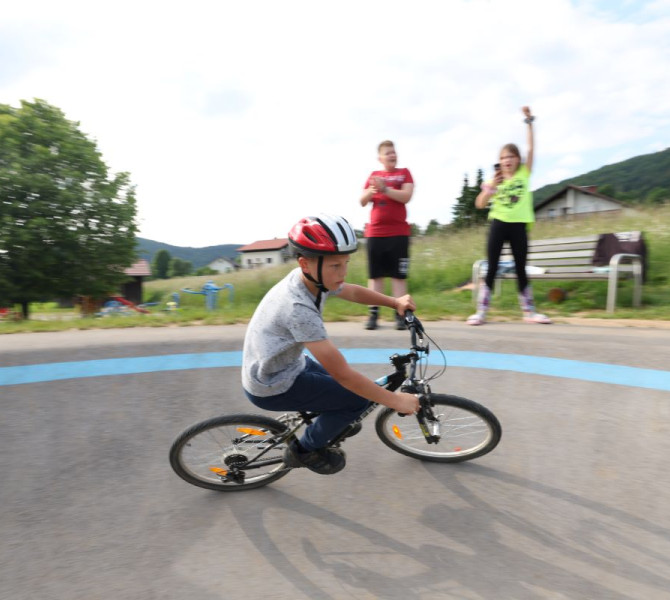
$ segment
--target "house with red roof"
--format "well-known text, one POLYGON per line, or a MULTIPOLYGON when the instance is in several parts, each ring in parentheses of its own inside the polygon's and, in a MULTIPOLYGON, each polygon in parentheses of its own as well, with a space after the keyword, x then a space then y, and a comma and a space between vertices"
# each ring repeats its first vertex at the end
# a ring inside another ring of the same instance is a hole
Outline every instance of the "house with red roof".
POLYGON ((247 269, 269 267, 283 264, 289 261, 291 257, 288 238, 277 238, 270 240, 260 240, 236 249, 241 255, 240 261, 242 268, 247 269))

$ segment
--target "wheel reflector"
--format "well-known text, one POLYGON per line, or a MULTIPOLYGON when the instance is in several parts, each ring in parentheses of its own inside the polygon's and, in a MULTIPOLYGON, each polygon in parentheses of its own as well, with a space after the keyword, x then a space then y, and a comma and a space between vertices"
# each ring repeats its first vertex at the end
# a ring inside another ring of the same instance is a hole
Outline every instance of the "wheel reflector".
POLYGON ((261 436, 265 436, 267 432, 256 429, 243 427, 238 427, 237 430, 242 433, 244 433, 250 435, 261 436))
POLYGON ((402 439, 402 434, 399 429, 397 425, 393 425, 392 431, 398 439, 402 439))
POLYGON ((222 476, 226 475, 228 473, 226 470, 216 467, 209 467, 210 470, 215 473, 222 476))

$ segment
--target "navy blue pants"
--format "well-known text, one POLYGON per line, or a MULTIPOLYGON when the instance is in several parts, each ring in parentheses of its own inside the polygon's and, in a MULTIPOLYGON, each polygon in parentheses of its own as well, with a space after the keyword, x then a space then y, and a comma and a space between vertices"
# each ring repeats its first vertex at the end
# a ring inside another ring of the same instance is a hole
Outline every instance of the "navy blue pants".
POLYGON ((321 413, 305 430, 300 443, 306 450, 310 451, 324 447, 350 424, 354 421, 371 405, 369 401, 344 388, 318 363, 306 356, 306 366, 289 390, 281 394, 268 397, 259 397, 245 392, 249 400, 256 406, 265 410, 276 411, 311 411, 321 413))

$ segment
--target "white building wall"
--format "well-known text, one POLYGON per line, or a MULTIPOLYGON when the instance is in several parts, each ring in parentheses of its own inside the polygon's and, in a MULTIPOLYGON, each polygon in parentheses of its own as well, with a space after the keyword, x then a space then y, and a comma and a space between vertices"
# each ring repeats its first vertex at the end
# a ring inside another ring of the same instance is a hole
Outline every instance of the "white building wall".
POLYGON ((222 259, 216 259, 209 264, 208 267, 220 273, 228 273, 234 270, 233 265, 229 261, 222 259))
POLYGON ((581 194, 577 197, 577 201, 575 205, 575 213, 583 213, 598 212, 616 210, 620 210, 621 206, 616 203, 607 200, 605 199, 581 194))
POLYGON ((284 263, 283 256, 283 252, 280 250, 275 250, 271 251, 264 251, 246 252, 242 253, 242 269, 269 267, 279 265, 284 263))
POLYGON ((556 199, 549 204, 544 206, 536 211, 536 219, 546 219, 562 217, 570 215, 584 214, 597 212, 616 211, 622 210, 622 206, 617 203, 605 199, 582 193, 577 190, 569 189, 566 195, 556 199))

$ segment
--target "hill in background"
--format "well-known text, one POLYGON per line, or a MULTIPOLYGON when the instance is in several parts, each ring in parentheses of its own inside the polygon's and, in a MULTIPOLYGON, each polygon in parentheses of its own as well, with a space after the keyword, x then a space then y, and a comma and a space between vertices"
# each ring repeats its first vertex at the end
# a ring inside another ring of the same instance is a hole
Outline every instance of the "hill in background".
POLYGON ((634 203, 640 203, 645 202, 654 190, 665 190, 665 199, 670 198, 670 147, 665 150, 650 154, 638 156, 615 164, 604 166, 596 170, 553 184, 542 187, 533 192, 535 206, 540 203, 568 185, 585 186, 598 185, 599 191, 618 200, 634 203))
POLYGON ((167 250, 172 258, 179 258, 186 261, 190 261, 195 269, 206 266, 217 258, 226 257, 233 260, 238 254, 237 249, 245 244, 224 244, 199 248, 175 246, 143 238, 137 237, 138 257, 147 259, 151 264, 154 254, 162 249, 167 250))

